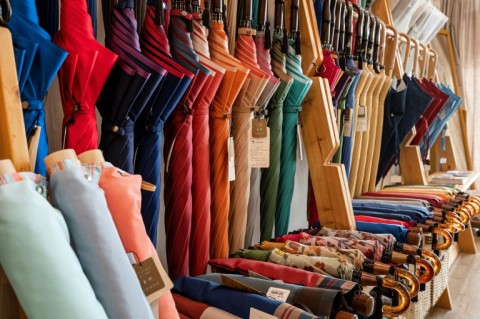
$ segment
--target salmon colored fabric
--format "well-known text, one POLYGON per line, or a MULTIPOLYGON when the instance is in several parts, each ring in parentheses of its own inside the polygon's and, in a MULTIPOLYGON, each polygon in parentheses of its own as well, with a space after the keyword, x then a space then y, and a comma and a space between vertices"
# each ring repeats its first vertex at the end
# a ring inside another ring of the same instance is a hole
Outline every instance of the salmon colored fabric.
MULTIPOLYGON (((136 258, 142 261, 151 257, 159 259, 157 253, 147 234, 143 221, 141 213, 141 186, 142 180, 140 175, 131 175, 113 167, 103 169, 100 176, 99 184, 100 188, 104 191, 108 207, 113 219, 121 240, 126 252, 133 252, 136 258)), ((159 318, 172 319, 179 318, 171 293, 168 291, 161 296, 159 300, 159 318)))

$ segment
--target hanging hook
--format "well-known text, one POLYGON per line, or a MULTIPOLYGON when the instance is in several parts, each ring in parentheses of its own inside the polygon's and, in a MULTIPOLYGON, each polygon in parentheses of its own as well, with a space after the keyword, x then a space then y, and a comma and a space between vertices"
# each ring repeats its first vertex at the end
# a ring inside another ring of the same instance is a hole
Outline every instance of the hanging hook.
POLYGON ((12 11, 11 5, 9 0, 1 0, 0 7, 0 25, 4 25, 5 26, 9 21, 11 17, 12 11), (6 13, 4 18, 3 14, 3 10, 6 9, 6 13))

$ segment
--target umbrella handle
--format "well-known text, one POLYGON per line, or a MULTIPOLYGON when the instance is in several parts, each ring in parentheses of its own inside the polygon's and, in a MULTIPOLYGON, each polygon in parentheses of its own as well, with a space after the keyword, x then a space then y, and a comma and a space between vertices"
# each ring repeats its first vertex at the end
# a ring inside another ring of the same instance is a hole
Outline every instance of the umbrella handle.
POLYGON ((15 173, 16 171, 15 167, 14 167, 12 162, 8 159, 4 159, 6 160, 0 160, 0 174, 2 174, 15 173))
POLYGON ((12 11, 12 9, 11 4, 9 0, 2 0, 0 4, 0 25, 4 25, 5 26, 9 21, 11 17, 12 11), (7 10, 6 11, 5 18, 3 16, 3 9, 7 10))
POLYGON ((410 305, 410 297, 407 288, 402 284, 388 277, 384 277, 380 285, 385 288, 389 288, 396 291, 398 294, 398 306, 394 306, 384 305, 382 307, 382 312, 385 314, 390 314, 395 316, 399 316, 407 310, 410 305))
POLYGON ((353 28, 353 8, 352 4, 348 0, 346 3, 346 7, 345 28, 344 51, 346 56, 351 56, 352 54, 352 50, 353 28))

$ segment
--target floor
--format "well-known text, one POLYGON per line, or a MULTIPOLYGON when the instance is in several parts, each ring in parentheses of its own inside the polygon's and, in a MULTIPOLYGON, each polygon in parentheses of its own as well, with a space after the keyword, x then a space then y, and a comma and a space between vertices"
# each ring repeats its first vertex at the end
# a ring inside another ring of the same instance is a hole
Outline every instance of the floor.
POLYGON ((450 294, 453 306, 453 310, 448 310, 437 308, 433 308, 426 319, 480 319, 480 238, 475 236, 476 245, 478 252, 476 255, 461 254, 455 262, 450 270, 449 283, 450 294))

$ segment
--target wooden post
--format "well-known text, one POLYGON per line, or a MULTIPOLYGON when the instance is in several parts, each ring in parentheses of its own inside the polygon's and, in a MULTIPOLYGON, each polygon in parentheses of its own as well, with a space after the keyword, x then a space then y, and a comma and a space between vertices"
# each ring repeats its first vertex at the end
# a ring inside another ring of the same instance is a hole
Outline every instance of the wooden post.
POLYGON ((422 185, 427 185, 427 179, 425 175, 420 149, 417 145, 409 145, 416 133, 414 127, 402 144, 400 151, 400 164, 402 179, 405 184, 422 185))

